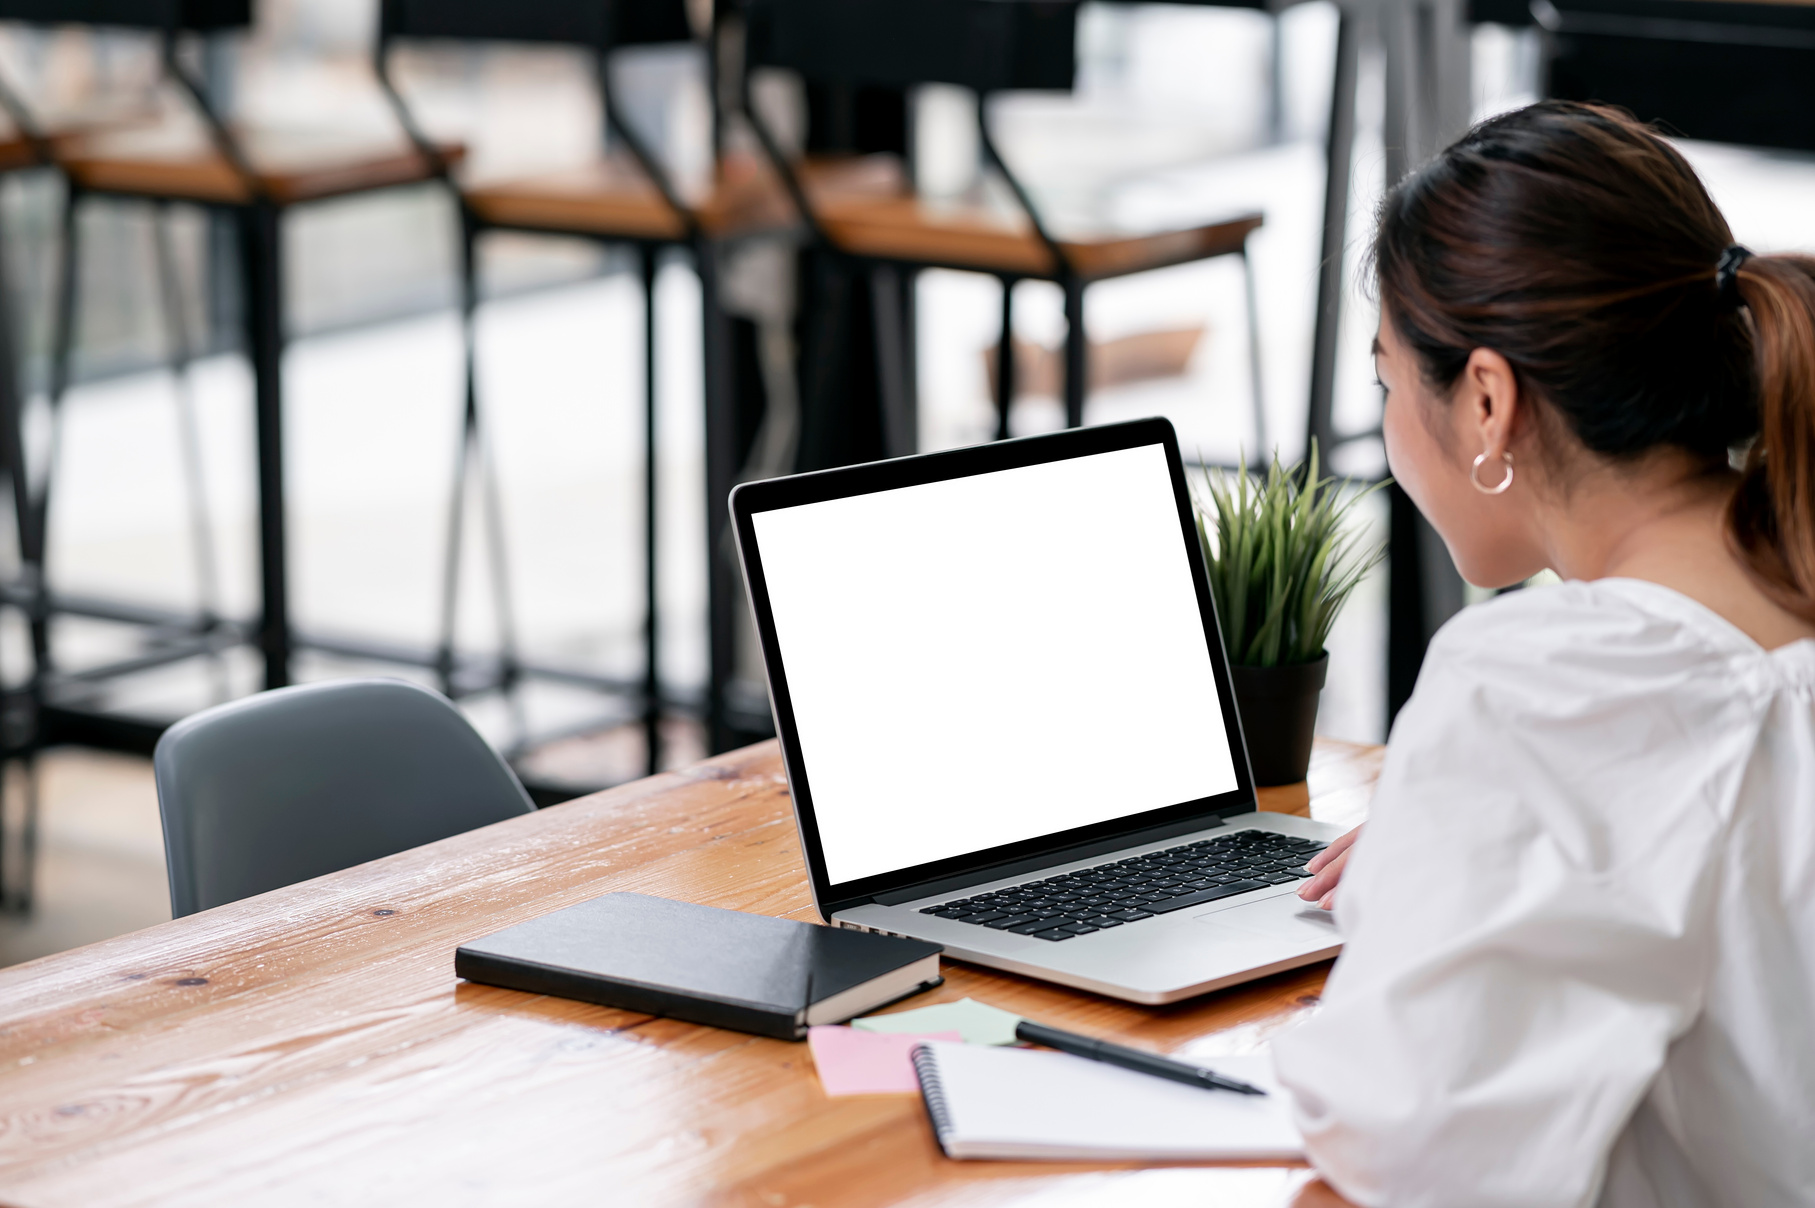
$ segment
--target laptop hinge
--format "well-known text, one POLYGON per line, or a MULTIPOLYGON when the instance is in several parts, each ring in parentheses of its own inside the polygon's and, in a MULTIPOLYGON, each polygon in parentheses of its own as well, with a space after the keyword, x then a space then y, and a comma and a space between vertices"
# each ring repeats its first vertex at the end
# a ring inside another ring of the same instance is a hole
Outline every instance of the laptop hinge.
MULTIPOLYGON (((1208 814, 1053 851, 1037 856, 967 872, 956 876, 917 884, 873 895, 866 900, 881 905, 894 905, 1024 873, 1133 847, 1180 835, 1226 825, 1219 814, 1208 814)), ((864 899, 838 904, 833 910, 864 904, 864 899)))

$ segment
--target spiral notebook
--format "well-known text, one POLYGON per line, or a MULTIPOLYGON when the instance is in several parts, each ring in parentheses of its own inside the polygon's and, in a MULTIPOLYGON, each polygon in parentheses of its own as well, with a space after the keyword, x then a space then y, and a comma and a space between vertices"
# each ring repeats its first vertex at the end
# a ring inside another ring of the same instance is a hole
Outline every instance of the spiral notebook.
POLYGON ((1057 1052, 927 1041, 914 1049, 914 1065, 934 1131, 947 1157, 959 1159, 1143 1161, 1211 1159, 1285 1160, 1303 1157, 1302 1143, 1266 1054, 1218 1057, 1215 1070, 1269 1090, 1265 1097, 1205 1090, 1057 1052))

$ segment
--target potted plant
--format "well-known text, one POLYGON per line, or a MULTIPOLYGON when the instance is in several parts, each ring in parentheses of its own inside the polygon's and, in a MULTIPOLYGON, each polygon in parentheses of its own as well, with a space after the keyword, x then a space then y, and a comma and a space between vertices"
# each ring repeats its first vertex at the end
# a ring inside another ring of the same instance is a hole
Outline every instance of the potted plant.
POLYGON ((1385 556, 1384 542, 1366 546, 1363 534, 1349 523, 1354 507, 1378 486, 1357 492, 1350 482, 1318 477, 1318 451, 1313 441, 1307 463, 1284 470, 1276 454, 1264 478, 1243 468, 1231 473, 1205 468, 1202 492, 1195 492, 1198 532, 1225 647, 1230 661, 1235 695, 1256 785, 1293 784, 1306 778, 1319 698, 1328 669, 1327 638, 1339 612, 1360 582, 1385 556))

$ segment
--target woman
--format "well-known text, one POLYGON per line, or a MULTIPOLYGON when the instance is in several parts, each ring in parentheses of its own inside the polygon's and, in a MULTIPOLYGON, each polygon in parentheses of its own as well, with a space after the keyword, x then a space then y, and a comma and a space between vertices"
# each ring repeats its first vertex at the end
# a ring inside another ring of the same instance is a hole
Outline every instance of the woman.
POLYGON ((1317 1015, 1274 1046, 1314 1163, 1340 1192, 1365 1205, 1752 1206, 1815 1203, 1815 560, 1815 257, 1749 256, 1690 168, 1669 144, 1618 111, 1547 102, 1485 123, 1395 189, 1385 203, 1374 251, 1382 314, 1376 348, 1391 472, 1444 538, 1463 576, 1482 587, 1512 586, 1549 567, 1565 584, 1513 593, 1459 615, 1432 642, 1415 695, 1397 719, 1367 832, 1305 888, 1306 897, 1335 905, 1346 943, 1317 1015))

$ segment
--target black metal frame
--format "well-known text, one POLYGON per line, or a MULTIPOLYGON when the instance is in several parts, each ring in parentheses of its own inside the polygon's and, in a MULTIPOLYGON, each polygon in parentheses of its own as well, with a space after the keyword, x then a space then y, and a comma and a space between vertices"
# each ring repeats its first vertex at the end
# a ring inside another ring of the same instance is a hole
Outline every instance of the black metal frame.
MULTIPOLYGON (((253 368, 259 509, 261 615, 251 638, 263 657, 266 688, 286 686, 295 645, 289 620, 281 422, 282 272, 279 220, 282 207, 268 192, 233 135, 179 55, 183 34, 238 27, 232 12, 220 11, 200 26, 184 20, 187 6, 173 2, 125 6, 140 11, 145 27, 161 12, 161 57, 166 77, 180 85, 208 131, 212 144, 235 174, 247 200, 241 203, 198 203, 233 216, 240 250, 246 349, 253 368)), ((84 188, 66 178, 49 392, 53 430, 60 425, 62 400, 70 384, 80 257, 77 215, 86 198, 109 196, 152 203, 160 209, 183 198, 84 188)), ((33 596, 34 701, 42 709, 54 674, 48 624, 55 613, 44 572, 48 521, 55 471, 55 444, 41 481, 20 512, 21 550, 33 596)), ((195 654, 216 648, 223 622, 205 612, 194 624, 195 654)), ((137 658, 83 672, 82 678, 93 681, 144 668, 145 661, 137 658)), ((95 20, 133 24, 118 5, 96 5, 95 20)), ((15 6, 56 12, 41 19, 69 19, 64 5, 15 6)), ((171 359, 179 371, 188 354, 179 335, 171 359)), ((174 653, 157 661, 173 661, 185 655, 174 653)), ((0 8, 0 18, 16 15, 8 8, 0 8)), ((68 11, 92 6, 70 5, 68 11)))
MULTIPOLYGON (((1081 427, 1088 386, 1088 340, 1083 313, 1084 289, 1099 278, 1084 277, 1049 229, 1027 189, 1001 156, 991 133, 985 109, 992 94, 1014 88, 1053 88, 1060 85, 1050 66, 1017 53, 1014 22, 1000 20, 996 11, 1035 6, 1040 0, 1018 0, 1018 5, 994 0, 976 9, 987 18, 986 31, 1009 41, 983 50, 973 44, 963 64, 945 63, 936 75, 910 69, 872 80, 861 67, 843 63, 839 76, 808 74, 826 65, 806 61, 808 56, 784 56, 747 63, 738 95, 740 109, 818 249, 852 263, 905 268, 944 268, 995 275, 1002 284, 1002 324, 997 357, 997 439, 1006 439, 1015 386, 1013 362, 1013 287, 1021 279, 1054 281, 1063 291, 1067 331, 1064 352, 1064 404, 1067 427, 1081 427), (1048 274, 993 272, 973 264, 947 263, 928 258, 896 260, 846 252, 826 233, 794 166, 749 97, 749 66, 785 66, 826 82, 835 84, 953 82, 972 88, 978 96, 978 127, 985 160, 1004 180, 1054 266, 1048 274)), ((1266 445, 1266 420, 1261 378, 1257 302, 1251 261, 1244 243, 1240 253, 1244 271, 1257 451, 1266 445)), ((1045 7, 1077 9, 1076 0, 1054 0, 1045 7)), ((953 41, 981 43, 976 29, 953 41)), ((944 0, 946 9, 963 9, 963 0, 944 0)), ((899 390, 886 382, 882 392, 885 400, 899 390)), ((1070 81, 1069 59, 1061 74, 1070 81)), ((766 1, 754 0, 751 7, 760 10, 766 1)), ((770 8, 786 0, 766 0, 770 8)), ((878 332, 881 341, 893 334, 878 332)), ((913 452, 907 447, 890 453, 913 452)), ((885 432, 892 425, 885 415, 885 432)))
MULTIPOLYGON (((286 687, 296 646, 289 615, 283 469, 281 360, 284 341, 282 314, 281 204, 273 200, 240 158, 237 146, 219 122, 211 122, 218 137, 236 149, 229 162, 241 175, 250 197, 246 203, 192 203, 233 217, 239 246, 246 349, 253 370, 259 517, 261 616, 252 637, 263 658, 265 688, 286 687)), ((151 202, 160 207, 187 199, 81 187, 70 181, 65 198, 50 393, 53 422, 60 419, 62 399, 70 384, 80 249, 76 216, 85 199, 110 197, 151 202)), ((54 466, 48 464, 23 525, 22 550, 35 581, 42 583, 54 466)), ((51 670, 48 625, 52 612, 47 606, 34 609, 33 644, 43 675, 51 670)), ((205 615, 197 621, 203 638, 219 621, 205 615)))
MULTIPOLYGON (((1467 21, 1541 29, 1545 42, 1543 95, 1624 104, 1645 120, 1663 120, 1685 136, 1778 148, 1815 150, 1815 87, 1805 66, 1815 60, 1815 14, 1805 6, 1708 0, 1468 0, 1467 21)), ((1418 22, 1428 15, 1409 2, 1377 10, 1342 4, 1328 146, 1327 179, 1308 432, 1327 451, 1351 441, 1378 438, 1379 430, 1338 434, 1332 420, 1360 45, 1365 31, 1385 41, 1389 63, 1387 178, 1395 182, 1413 167, 1410 135, 1419 102, 1413 89, 1428 84, 1432 64, 1414 60, 1433 51, 1421 27, 1410 40, 1378 27, 1389 20, 1418 22)), ((1389 491, 1391 568, 1388 652, 1388 717, 1394 716, 1413 691, 1429 639, 1464 603, 1464 585, 1439 537, 1401 489, 1389 491)))
MULTIPOLYGON (((1384 19, 1380 11, 1361 17, 1346 4, 1338 5, 1338 34, 1326 152, 1326 183, 1306 434, 1328 459, 1344 445, 1381 438, 1379 426, 1356 432, 1338 432, 1334 420, 1335 382, 1343 301, 1348 202, 1351 189, 1363 25, 1384 19)), ((1389 723, 1412 693, 1429 642, 1439 626, 1463 606, 1463 583, 1439 537, 1396 484, 1388 489, 1389 586, 1386 711, 1389 723)), ((1387 177, 1395 182, 1412 167, 1405 137, 1387 137, 1387 177)), ((1399 113, 1389 127, 1407 127, 1407 114, 1399 113)), ((1397 72, 1410 73, 1416 65, 1398 63, 1397 72)), ((1389 110, 1404 109, 1405 97, 1388 105, 1389 110)))
MULTIPOLYGON (((280 220, 285 206, 268 195, 230 130, 178 54, 181 35, 242 28, 250 21, 250 0, 0 0, 0 20, 121 24, 159 33, 163 67, 196 109, 216 148, 238 177, 248 199, 242 203, 215 203, 71 186, 65 200, 50 389, 53 429, 69 384, 77 299, 76 213, 87 198, 111 196, 152 203, 160 212, 176 200, 234 216, 240 258, 246 349, 254 375, 262 610, 253 624, 224 619, 205 597, 200 614, 50 592, 44 570, 52 473, 34 488, 24 464, 18 399, 0 410, 2 456, 10 448, 25 581, 0 588, 0 602, 22 608, 31 623, 34 660, 29 686, 15 701, 0 701, 0 758, 9 755, 8 736, 22 732, 27 763, 42 745, 66 740, 149 754, 169 720, 98 710, 82 698, 102 681, 249 644, 261 651, 266 688, 288 684, 292 655, 302 649, 435 670, 452 696, 508 687, 526 677, 566 683, 641 703, 652 752, 659 752, 659 709, 705 713, 724 734, 721 684, 729 680, 730 616, 715 617, 714 690, 705 703, 692 693, 661 689, 656 662, 655 466, 653 439, 646 450, 645 593, 651 604, 645 637, 652 656, 638 681, 523 660, 507 639, 498 659, 464 656, 454 649, 452 604, 443 606, 444 639, 435 649, 296 631, 288 612, 286 567, 280 362, 283 344, 280 220), (62 674, 50 662, 50 621, 61 614, 140 626, 149 644, 133 656, 62 674)), ((464 484, 468 454, 477 448, 477 417, 471 381, 472 324, 477 304, 475 242, 479 229, 462 205, 463 318, 467 329, 469 382, 457 479, 464 484)), ((708 408, 724 411, 729 340, 710 303, 706 313, 708 408)), ((708 466, 721 516, 735 473, 730 444, 709 434, 708 466)), ((405 131, 443 182, 450 181, 446 157, 410 122, 405 131)), ((714 297, 712 256, 690 214, 683 219, 698 247, 708 301, 714 297)), ((0 106, 17 112, 22 132, 48 150, 29 114, 10 92, 0 91, 0 106)), ((646 283, 652 281, 663 241, 629 241, 637 247, 646 283)), ((607 105, 608 122, 648 167, 654 163, 633 132, 616 121, 616 103, 607 105)), ((448 580, 456 573, 463 485, 456 485, 448 580)), ((171 366, 181 376, 189 356, 186 334, 173 328, 171 366)), ((531 785, 531 793, 543 805, 571 794, 531 785)), ((650 376, 644 418, 653 436, 654 381, 650 376)), ((504 583, 501 545, 494 539, 494 584, 504 583)), ((709 433, 729 432, 729 416, 708 416, 709 433)), ((495 487, 490 497, 492 533, 500 539, 495 487)), ((444 16, 461 7, 460 0, 434 0, 444 16)), ((160 241, 160 272, 169 269, 168 248, 160 241)), ((666 198, 677 201, 663 177, 652 171, 666 198)), ((653 296, 645 349, 653 349, 653 296)), ((501 613, 509 633, 508 597, 501 594, 501 613)), ((29 847, 34 810, 28 801, 26 834, 29 847)), ((601 85, 609 95, 610 81, 601 57, 601 85)), ((16 392, 17 374, 8 374, 6 387, 16 392)), ((573 4, 544 5, 571 11, 573 4)))
MULTIPOLYGON (((443 594, 443 624, 438 656, 445 690, 453 696, 463 688, 453 680, 455 605, 468 451, 478 449, 480 433, 476 378, 477 242, 487 230, 580 238, 635 249, 644 295, 644 672, 640 683, 625 693, 638 700, 650 773, 659 770, 662 753, 661 719, 666 711, 699 711, 698 703, 661 685, 659 654, 657 381, 655 284, 660 254, 671 247, 690 251, 701 282, 705 345, 706 456, 710 667, 703 711, 712 750, 724 749, 733 727, 727 714, 726 689, 732 679, 735 638, 734 596, 720 536, 728 532, 727 498, 736 478, 734 426, 730 398, 730 337, 717 301, 717 246, 645 141, 624 120, 610 69, 614 53, 625 46, 666 40, 674 22, 663 22, 651 7, 640 14, 652 26, 625 38, 608 3, 593 9, 564 5, 570 12, 594 14, 564 27, 547 22, 545 8, 530 7, 528 18, 481 3, 450 20, 446 9, 417 26, 405 12, 408 0, 384 0, 374 63, 381 87, 400 123, 454 197, 460 215, 462 246, 462 303, 466 383, 463 439, 456 470, 443 594), (454 177, 451 166, 427 137, 390 75, 390 54, 397 40, 438 37, 466 40, 529 40, 581 46, 594 56, 602 112, 609 136, 623 143, 683 230, 678 239, 490 222, 474 212, 454 177)), ((495 581, 501 602, 508 599, 494 483, 489 484, 495 581)), ((514 655, 507 635, 506 654, 490 687, 508 691, 524 674, 538 674, 514 655)))
MULTIPOLYGON (((98 711, 79 698, 82 690, 102 681, 247 644, 261 652, 266 689, 290 683, 292 656, 303 649, 433 669, 457 689, 527 674, 630 697, 648 689, 617 678, 522 662, 509 650, 496 666, 442 649, 426 652, 390 643, 297 634, 289 615, 283 465, 281 368, 283 346, 281 217, 288 205, 270 196, 236 138, 180 55, 183 36, 244 28, 251 21, 249 0, 0 0, 0 20, 122 25, 158 34, 162 67, 199 115, 217 152, 237 176, 245 201, 218 202, 80 187, 66 177, 49 395, 54 434, 71 377, 80 248, 75 217, 86 199, 111 197, 151 203, 160 214, 178 201, 233 217, 239 254, 245 347, 253 371, 258 491, 261 607, 256 623, 225 620, 206 598, 199 615, 122 602, 56 595, 49 591, 44 561, 56 454, 35 486, 24 466, 18 399, 0 410, 0 451, 12 467, 24 582, 0 590, 0 602, 22 607, 30 620, 34 661, 26 697, 30 751, 52 741, 78 741, 148 753, 169 720, 98 711), (144 628, 150 647, 130 657, 60 674, 51 660, 50 623, 58 615, 106 619, 144 628)), ((24 105, 0 84, 0 106, 13 113, 23 133, 49 157, 50 148, 24 105)), ((181 327, 172 329, 171 367, 181 376, 191 351, 181 327)), ((169 248, 159 239, 159 273, 170 273, 169 248)), ((16 393, 17 374, 7 374, 7 389, 16 393)), ((438 148, 428 162, 446 167, 438 148)), ((546 789, 538 794, 545 801, 561 795, 546 789)), ((410 187, 418 181, 380 187, 410 187)))
MULTIPOLYGON (((59 270, 59 296, 54 318, 50 394, 54 445, 42 479, 34 488, 22 443, 23 408, 8 307, 0 310, 6 350, 0 361, 5 403, 0 412, 4 465, 11 476, 24 582, 5 591, 4 601, 20 608, 28 618, 33 659, 25 691, 5 693, 0 705, 5 732, 0 738, 0 768, 17 753, 25 762, 27 802, 22 832, 22 889, 5 889, 4 825, 0 823, 0 901, 13 909, 30 910, 36 827, 36 754, 49 740, 45 719, 54 707, 47 696, 61 682, 90 682, 153 667, 218 647, 218 621, 205 599, 201 621, 183 626, 175 651, 163 650, 57 678, 50 658, 49 621, 59 610, 47 590, 44 569, 45 541, 62 397, 69 385, 73 336, 77 255, 76 212, 84 193, 71 185, 65 196, 59 270)), ((178 38, 186 31, 211 31, 244 26, 250 21, 250 0, 3 0, 0 20, 121 25, 155 31, 160 37, 163 68, 197 105, 212 141, 244 181, 254 181, 225 126, 207 104, 202 88, 183 68, 177 53, 178 38)), ((21 98, 0 82, 0 102, 43 166, 54 166, 54 148, 21 98)), ((262 639, 283 629, 281 562, 275 615, 267 608, 258 633, 262 639)), ((173 326, 171 361, 181 375, 189 357, 186 334, 173 326)), ((158 266, 168 288, 174 291, 159 202, 158 266)), ((194 453, 193 429, 186 427, 185 454, 194 453)))
MULTIPOLYGON (((37 757, 42 744, 33 704, 31 675, 24 689, 0 689, 0 911, 28 912, 32 905, 39 810, 37 757), (17 761, 23 774, 23 804, 20 821, 18 854, 9 853, 10 770, 17 761), (9 862, 17 862, 17 882, 10 875, 9 862)), ((16 515, 24 515, 31 497, 22 437, 22 400, 10 281, 4 256, 0 254, 0 470, 9 476, 16 515)), ((45 142, 15 96, 0 83, 0 107, 5 108, 38 157, 40 167, 44 161, 45 142)), ((0 599, 0 604, 13 603, 31 618, 30 595, 20 600, 0 599)))
POLYGON ((1572 100, 1609 100, 1683 137, 1805 152, 1815 147, 1815 10, 1796 4, 1692 0, 1472 0, 1470 20, 1539 28, 1543 44, 1543 95, 1572 100))

